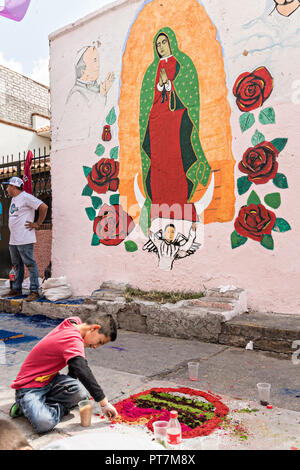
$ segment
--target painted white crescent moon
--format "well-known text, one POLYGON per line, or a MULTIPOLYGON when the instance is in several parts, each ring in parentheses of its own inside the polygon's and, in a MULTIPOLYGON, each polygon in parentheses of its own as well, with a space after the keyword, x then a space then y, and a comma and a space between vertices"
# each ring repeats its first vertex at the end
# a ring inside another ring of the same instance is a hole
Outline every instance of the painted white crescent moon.
MULTIPOLYGON (((213 198, 214 190, 214 173, 212 173, 212 176, 211 181, 203 197, 198 201, 194 203, 195 208, 198 215, 202 214, 207 208, 210 204, 213 198)), ((141 210, 143 206, 145 202, 145 198, 142 193, 139 187, 138 182, 138 172, 135 177, 134 184, 134 188, 135 196, 141 210)))

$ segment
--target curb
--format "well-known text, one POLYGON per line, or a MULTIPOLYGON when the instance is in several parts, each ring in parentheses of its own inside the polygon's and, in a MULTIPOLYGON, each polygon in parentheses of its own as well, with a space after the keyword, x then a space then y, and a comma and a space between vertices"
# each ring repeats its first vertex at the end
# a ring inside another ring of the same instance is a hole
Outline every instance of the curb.
POLYGON ((91 297, 85 298, 83 304, 76 305, 76 299, 70 299, 70 304, 64 303, 39 302, 39 301, 28 302, 24 299, 0 299, 0 311, 17 314, 34 315, 42 315, 54 319, 63 319, 73 315, 81 316, 96 310, 112 314, 119 328, 140 333, 187 339, 196 339, 200 341, 217 343, 222 330, 222 324, 247 310, 247 299, 246 292, 241 289, 235 289, 225 293, 220 293, 218 289, 213 289, 206 291, 205 296, 194 299, 182 300, 174 304, 169 303, 161 304, 136 298, 129 303, 123 296, 124 292, 124 285, 105 282, 100 290, 94 292, 91 297))
POLYGON ((288 355, 294 354, 293 343, 300 340, 300 315, 288 315, 280 314, 247 312, 247 301, 246 292, 241 289, 229 292, 221 293, 216 289, 210 289, 203 298, 179 301, 175 304, 163 304, 142 300, 135 300, 128 303, 125 298, 100 291, 98 298, 86 297, 84 303, 77 304, 36 302, 27 302, 23 299, 0 299, 0 311, 15 314, 24 314, 29 316, 40 315, 53 319, 64 319, 70 316, 81 316, 90 312, 99 311, 112 314, 117 323, 119 329, 140 333, 192 340, 196 340, 241 348, 245 348, 249 341, 253 341, 255 350, 259 350, 288 355))

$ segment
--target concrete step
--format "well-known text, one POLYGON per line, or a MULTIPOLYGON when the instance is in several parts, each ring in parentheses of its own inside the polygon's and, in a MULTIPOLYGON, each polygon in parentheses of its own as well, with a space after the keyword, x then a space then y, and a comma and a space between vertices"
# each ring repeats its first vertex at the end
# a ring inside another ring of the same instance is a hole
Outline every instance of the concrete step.
POLYGON ((0 299, 0 312, 15 313, 20 313, 28 315, 44 315, 50 318, 66 318, 73 315, 79 315, 98 310, 112 314, 116 320, 120 329, 164 336, 191 339, 236 347, 245 348, 249 341, 253 341, 254 349, 284 354, 291 357, 300 346, 295 345, 295 341, 300 341, 300 315, 293 315, 255 312, 245 313, 247 309, 244 291, 232 292, 227 292, 220 296, 216 295, 217 290, 211 290, 210 294, 200 299, 193 299, 181 301, 176 304, 158 304, 154 302, 138 300, 128 303, 121 296, 111 301, 101 300, 81 305, 61 304, 34 302, 28 303, 22 299, 0 299), (215 308, 216 304, 220 308, 215 308))
POLYGON ((214 296, 204 296, 203 298, 195 299, 192 300, 192 302, 200 307, 205 307, 212 308, 218 310, 224 310, 222 311, 232 310, 234 306, 234 301, 237 300, 233 298, 229 298, 223 297, 225 298, 214 296))
POLYGON ((241 289, 230 291, 230 296, 219 296, 218 290, 210 290, 208 295, 201 298, 182 300, 174 304, 170 303, 162 304, 137 298, 128 303, 122 295, 127 285, 113 282, 102 283, 101 288, 94 292, 89 298, 85 298, 85 305, 72 305, 37 302, 28 303, 24 300, 10 300, 6 299, 0 300, 0 311, 15 313, 23 313, 29 315, 43 315, 53 318, 65 318, 72 315, 81 315, 84 309, 88 311, 96 310, 105 313, 113 314, 119 328, 147 334, 156 334, 164 336, 197 340, 218 343, 218 337, 221 332, 221 325, 225 322, 246 311, 247 311, 247 299, 246 292, 241 289))
POLYGON ((221 332, 217 341, 221 344, 245 348, 249 341, 253 341, 255 349, 291 355, 296 352, 295 346, 293 349, 293 343, 300 340, 300 315, 296 314, 292 315, 272 313, 251 312, 245 313, 222 324, 221 332))
POLYGON ((234 288, 236 289, 231 288, 227 290, 223 291, 222 290, 221 288, 210 288, 205 291, 205 297, 217 297, 221 299, 235 299, 235 300, 239 298, 240 296, 244 291, 243 289, 239 288, 234 288))

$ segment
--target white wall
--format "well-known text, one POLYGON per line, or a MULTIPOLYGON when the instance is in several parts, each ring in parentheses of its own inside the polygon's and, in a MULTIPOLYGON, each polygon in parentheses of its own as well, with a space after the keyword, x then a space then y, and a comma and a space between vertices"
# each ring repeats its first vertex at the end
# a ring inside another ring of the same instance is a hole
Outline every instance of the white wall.
MULTIPOLYGON (((10 125, 0 122, 0 165, 2 162, 2 157, 5 156, 5 163, 7 160, 7 155, 14 155, 14 160, 18 160, 18 156, 19 152, 21 153, 36 149, 37 152, 40 147, 42 156, 43 154, 45 146, 47 154, 49 154, 50 139, 45 137, 41 137, 36 134, 36 132, 10 125)), ((10 156, 9 161, 12 161, 10 156)))
MULTIPOLYGON (((92 167, 100 158, 95 152, 96 144, 100 142, 100 131, 112 106, 118 111, 121 81, 124 51, 128 50, 128 33, 136 42, 136 49, 153 41, 146 26, 140 35, 136 36, 134 27, 144 11, 150 10, 156 3, 156 9, 148 23, 157 19, 166 27, 163 11, 169 5, 170 9, 178 7, 174 14, 188 35, 191 27, 198 18, 190 18, 187 4, 197 4, 197 0, 128 0, 116 2, 113 6, 61 30, 50 37, 51 60, 50 64, 53 143, 51 155, 53 195, 53 263, 55 276, 66 275, 76 295, 89 294, 105 280, 123 281, 144 289, 192 290, 233 284, 248 291, 249 304, 252 309, 282 313, 299 313, 300 301, 297 294, 300 278, 299 255, 300 208, 299 179, 300 167, 298 151, 300 112, 299 96, 300 8, 289 17, 284 17, 274 10, 274 0, 199 0, 216 29, 217 40, 221 42, 231 114, 232 152, 236 161, 235 174, 235 216, 224 224, 218 220, 205 225, 205 242, 195 254, 175 263, 172 271, 164 272, 158 269, 156 256, 142 249, 147 239, 138 241, 138 251, 131 253, 125 251, 124 244, 117 246, 92 245, 93 222, 87 218, 86 208, 91 205, 90 197, 81 193, 87 183, 82 167, 92 167), (76 129, 82 121, 84 108, 73 106, 70 111, 69 128, 73 133, 67 148, 58 137, 68 95, 74 84, 74 65, 77 52, 97 39, 101 40, 100 57, 100 77, 103 81, 108 72, 114 71, 116 79, 100 116, 90 113, 89 120, 99 128, 99 140, 78 142, 76 129), (243 175, 239 170, 238 165, 247 149, 253 145, 253 137, 256 130, 262 131, 268 143, 278 139, 289 139, 286 148, 278 156, 279 172, 287 177, 288 188, 276 187, 271 180, 264 184, 252 184, 251 189, 239 194, 237 182, 243 175), (286 219, 292 230, 273 230, 274 250, 249 237, 244 244, 233 247, 230 239, 235 229, 235 222, 243 206, 249 206, 248 199, 253 190, 258 194, 263 205, 266 197, 276 193, 281 196, 281 204, 273 209, 277 220, 286 219), (274 89, 267 101, 253 112, 256 124, 246 129, 240 127, 241 112, 238 108, 233 92, 234 83, 241 74, 250 73, 260 67, 267 68, 274 79, 274 89), (275 108, 276 122, 261 122, 260 113, 263 108, 275 108)), ((118 146, 118 137, 125 128, 129 136, 138 135, 138 121, 136 127, 126 124, 113 135, 114 146, 118 146)), ((134 174, 130 161, 124 170, 129 174, 134 174)), ((133 107, 132 101, 127 102, 128 115, 133 107)), ((140 88, 133 83, 136 94, 140 95, 140 88)), ((209 134, 217 154, 218 148, 209 134)), ((125 165, 120 153, 120 166, 125 165)), ((214 115, 216 119, 222 120, 222 116, 214 115)))

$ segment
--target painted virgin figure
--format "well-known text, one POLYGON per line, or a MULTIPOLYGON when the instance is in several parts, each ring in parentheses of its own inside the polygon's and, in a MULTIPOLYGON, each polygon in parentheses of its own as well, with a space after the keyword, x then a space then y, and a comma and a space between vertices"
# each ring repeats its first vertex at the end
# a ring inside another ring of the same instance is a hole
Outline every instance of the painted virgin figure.
POLYGON ((200 107, 199 86, 197 72, 193 63, 189 57, 178 49, 177 39, 173 31, 169 28, 162 28, 156 35, 154 39, 154 61, 148 68, 143 80, 140 99, 140 142, 144 187, 146 198, 142 209, 140 223, 145 234, 147 234, 152 220, 157 217, 189 220, 193 223, 199 220, 194 204, 190 202, 199 183, 206 187, 208 182, 211 170, 203 151, 199 138, 199 115, 200 107), (163 212, 172 207, 171 215, 163 212))

